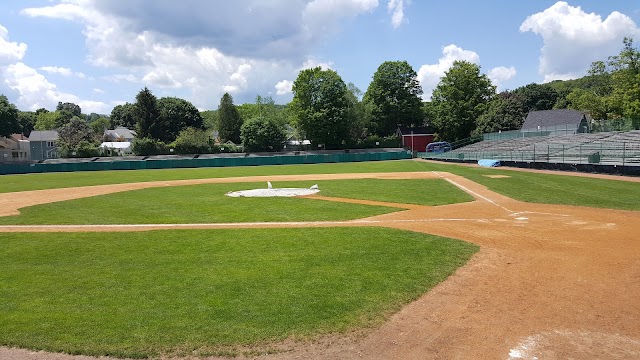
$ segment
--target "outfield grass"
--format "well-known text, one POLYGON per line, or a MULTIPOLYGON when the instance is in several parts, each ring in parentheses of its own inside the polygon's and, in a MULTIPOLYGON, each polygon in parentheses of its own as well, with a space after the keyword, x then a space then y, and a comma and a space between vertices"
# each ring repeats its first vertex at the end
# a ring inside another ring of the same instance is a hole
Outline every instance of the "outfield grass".
POLYGON ((412 160, 398 160, 396 161, 382 161, 324 164, 261 166, 232 167, 147 170, 130 170, 60 173, 25 174, 19 175, 0 175, 0 193, 46 189, 124 183, 173 180, 254 176, 284 175, 325 174, 352 173, 390 172, 421 171, 412 160))
POLYGON ((586 178, 569 176, 541 174, 500 169, 489 169, 459 166, 443 163, 428 163, 408 160, 396 161, 278 166, 218 168, 146 170, 62 173, 15 175, 0 176, 0 192, 7 192, 104 184, 199 178, 263 175, 384 172, 429 171, 445 171, 463 176, 484 185, 497 192, 521 201, 555 204, 578 205, 593 207, 632 210, 640 210, 640 186, 636 183, 622 181, 586 178), (510 176, 510 179, 490 179, 482 175, 501 174, 510 176))
MULTIPOLYGON (((232 184, 211 184, 145 189, 40 205, 21 209, 21 216, 0 217, 0 224, 157 224, 190 223, 279 222, 300 221, 332 221, 358 219, 398 211, 398 208, 354 204, 299 198, 232 198, 225 196, 226 192, 246 189, 265 188, 266 183, 236 183, 232 184)), ((428 205, 440 205, 469 201, 473 198, 445 181, 439 179, 415 180, 394 180, 360 179, 356 180, 336 180, 319 182, 321 194, 326 196, 428 205), (414 189, 407 193, 406 188, 414 189)), ((315 181, 302 182, 287 182, 275 183, 276 187, 310 187, 315 181)))
POLYGON ((193 349, 202 354, 232 353, 238 346, 259 344, 258 348, 269 349, 268 344, 289 338, 305 338, 379 324, 386 317, 446 278, 458 267, 465 263, 478 248, 464 242, 416 233, 380 228, 337 228, 333 229, 270 229, 203 231, 160 231, 140 233, 3 234, 0 249, 2 268, 0 272, 0 345, 80 354, 138 358, 163 354, 190 354, 193 349))
POLYGON ((640 183, 633 182, 562 175, 559 171, 558 175, 532 172, 526 172, 496 168, 492 169, 437 163, 416 162, 423 171, 444 171, 457 174, 483 185, 496 192, 521 201, 537 203, 555 204, 629 210, 640 210, 640 183), (485 175, 505 175, 510 177, 497 179, 488 177, 485 175))

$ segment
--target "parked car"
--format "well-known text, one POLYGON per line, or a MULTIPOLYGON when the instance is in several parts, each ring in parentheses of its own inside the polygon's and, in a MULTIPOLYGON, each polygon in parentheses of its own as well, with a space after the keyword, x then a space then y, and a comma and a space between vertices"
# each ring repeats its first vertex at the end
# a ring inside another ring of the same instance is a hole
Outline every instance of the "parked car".
POLYGON ((447 152, 452 150, 452 149, 451 145, 447 142, 435 142, 428 144, 426 148, 426 152, 439 153, 447 152))

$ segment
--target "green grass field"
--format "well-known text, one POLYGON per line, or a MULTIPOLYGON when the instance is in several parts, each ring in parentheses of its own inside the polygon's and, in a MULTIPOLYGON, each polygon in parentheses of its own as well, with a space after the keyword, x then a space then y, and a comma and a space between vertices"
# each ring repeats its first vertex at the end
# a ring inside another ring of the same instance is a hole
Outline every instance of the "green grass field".
MULTIPOLYGON (((274 343, 288 338, 305 339, 377 325, 394 312, 441 281, 467 261, 478 248, 471 244, 422 234, 379 228, 329 228, 325 229, 263 229, 158 231, 138 233, 48 233, 2 234, 0 242, 0 345, 78 354, 144 358, 162 355, 232 355, 250 349, 267 352, 274 343)), ((308 199, 234 199, 223 196, 226 191, 262 187, 266 184, 237 183, 167 187, 126 192, 25 208, 21 216, 0 218, 2 224, 212 223, 217 222, 346 220, 399 210, 395 208, 348 204, 308 199)), ((253 167, 37 174, 0 176, 0 192, 161 180, 260 175, 420 171, 446 171, 466 177, 497 192, 522 201, 631 210, 640 210, 640 188, 639 183, 459 166, 409 161, 253 167), (484 175, 506 175, 510 178, 492 179, 484 175)), ((472 198, 442 180, 367 180, 319 181, 321 195, 412 204, 437 205, 468 201, 472 198)), ((316 182, 274 183, 278 187, 308 187, 316 182)))
POLYGON ((0 249, 2 268, 0 278, 0 344, 5 345, 67 353, 139 358, 164 354, 190 354, 195 349, 200 354, 235 354, 239 346, 248 345, 260 351, 269 351, 269 343, 289 338, 306 339, 323 334, 373 326, 447 277, 476 251, 478 247, 463 242, 410 232, 375 228, 334 228, 330 229, 293 229, 156 231, 143 233, 3 234, 0 249))
MULTIPOLYGON (((197 223, 322 221, 349 220, 373 216, 401 210, 397 208, 352 204, 301 198, 231 198, 224 195, 230 191, 267 187, 265 183, 237 183, 233 184, 211 184, 145 189, 40 205, 22 209, 20 216, 0 217, 0 224, 142 224, 197 223)), ((414 180, 391 180, 363 179, 359 180, 336 180, 320 182, 321 194, 325 196, 427 205, 441 205, 474 200, 473 198, 442 179, 414 180), (414 192, 407 192, 406 188, 412 188, 414 192)), ((284 182, 274 184, 279 187, 310 187, 313 182, 284 182)))
POLYGON ((576 205, 604 208, 632 210, 640 210, 640 202, 635 200, 640 197, 640 186, 636 183, 622 181, 563 176, 561 172, 556 175, 529 173, 500 169, 491 169, 464 167, 443 163, 427 163, 410 160, 393 161, 304 165, 249 167, 118 171, 8 175, 0 176, 0 193, 41 189, 162 180, 174 180, 219 177, 231 177, 261 175, 384 172, 429 171, 446 171, 463 176, 486 186, 492 190, 521 201, 555 204, 576 205), (499 174, 511 176, 507 179, 490 179, 482 175, 499 174))

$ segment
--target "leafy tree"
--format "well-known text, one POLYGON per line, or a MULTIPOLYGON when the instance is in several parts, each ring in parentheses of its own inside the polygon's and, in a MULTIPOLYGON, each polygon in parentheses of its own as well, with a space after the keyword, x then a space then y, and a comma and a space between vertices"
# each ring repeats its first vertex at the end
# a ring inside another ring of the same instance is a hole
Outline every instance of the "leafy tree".
POLYGON ((22 134, 28 137, 34 129, 37 119, 36 113, 31 112, 19 111, 18 116, 22 134))
POLYGON ((286 132, 284 128, 276 119, 272 118, 256 117, 244 123, 241 128, 241 139, 246 152, 268 152, 280 151, 283 147, 286 140, 286 132))
POLYGON ((608 107, 604 97, 597 95, 595 92, 579 88, 575 89, 566 97, 570 108, 589 113, 593 119, 601 119, 606 120, 608 116, 608 107))
POLYGON ((524 110, 526 114, 531 111, 549 110, 553 109, 558 100, 559 94, 551 85, 542 85, 533 83, 519 88, 513 91, 517 95, 523 99, 524 110))
POLYGON ((68 123, 75 118, 82 118, 82 114, 80 106, 76 104, 68 102, 65 103, 59 102, 56 108, 56 112, 60 114, 56 124, 56 128, 59 128, 68 123))
POLYGON ((383 136, 389 135, 395 132, 398 126, 417 126, 423 123, 422 101, 420 97, 423 92, 415 71, 406 61, 386 61, 376 71, 364 97, 364 102, 370 104, 371 114, 371 125, 376 134, 383 136))
POLYGON ((134 119, 136 120, 137 128, 137 133, 140 138, 147 138, 159 140, 163 137, 162 133, 165 127, 159 123, 159 112, 156 98, 149 89, 146 87, 138 93, 136 97, 136 101, 134 113, 134 119))
POLYGON ((109 129, 111 122, 110 124, 110 119, 109 119, 105 117, 101 117, 89 123, 89 125, 97 138, 102 139, 102 138, 104 134, 105 130, 109 129))
MULTIPOLYGON (((77 156, 82 145, 84 150, 88 147, 86 143, 90 144, 94 143, 95 139, 93 131, 86 121, 78 118, 73 118, 72 120, 58 129, 59 137, 58 145, 59 151, 62 157, 73 157, 77 156)), ((92 145, 96 148, 95 144, 92 145)))
POLYGON ((456 61, 441 80, 432 94, 433 124, 436 128, 440 138, 449 141, 455 141, 469 137, 476 126, 476 121, 486 110, 489 102, 495 94, 495 88, 487 76, 481 73, 478 65, 465 61, 456 61))
POLYGON ((360 100, 364 93, 356 86, 352 83, 347 83, 347 98, 349 102, 349 115, 348 117, 350 126, 349 131, 349 139, 356 142, 360 142, 367 138, 368 132, 368 128, 370 125, 366 106, 364 102, 360 100))
POLYGON ((0 94, 0 136, 7 137, 15 133, 19 133, 22 129, 20 125, 18 112, 17 108, 13 104, 9 102, 6 96, 0 94))
POLYGON ((509 130, 515 130, 521 128, 526 115, 524 111, 523 101, 518 95, 508 92, 502 92, 492 100, 489 104, 488 110, 481 115, 477 120, 475 134, 480 135, 484 133, 488 133, 509 130))
POLYGON ((612 68, 613 92, 608 100, 611 107, 612 112, 615 117, 623 117, 631 120, 634 128, 640 128, 640 52, 634 45, 633 38, 625 38, 623 42, 624 46, 620 54, 609 58, 608 64, 612 68))
POLYGON ((231 94, 225 93, 222 98, 218 108, 219 118, 219 135, 222 142, 231 141, 236 144, 240 144, 240 131, 242 124, 242 120, 233 102, 231 94))
POLYGON ((293 85, 294 98, 290 106, 297 119, 297 126, 306 134, 307 138, 316 144, 323 144, 328 148, 337 148, 349 139, 349 103, 347 87, 335 70, 323 70, 319 67, 302 70, 293 85))
POLYGON ((136 138, 132 144, 132 149, 133 153, 139 156, 166 155, 170 153, 169 148, 166 144, 158 140, 149 138, 136 138))
POLYGON ((59 112, 50 112, 46 111, 48 112, 44 112, 36 113, 36 118, 37 118, 34 129, 42 131, 43 130, 52 130, 57 128, 57 126, 60 122, 61 116, 59 112))
POLYGON ((166 127, 160 133, 160 140, 168 143, 174 141, 182 130, 190 127, 199 129, 203 129, 203 120, 198 109, 190 102, 186 100, 174 97, 165 97, 158 100, 157 104, 159 113, 158 123, 166 127))
POLYGON ((112 110, 110 117, 111 127, 125 127, 129 129, 136 129, 136 119, 135 115, 136 111, 136 104, 127 103, 120 105, 115 106, 112 110))
POLYGON ((180 132, 173 144, 176 153, 181 154, 205 154, 210 152, 211 148, 211 139, 208 131, 198 128, 188 127, 180 132))
POLYGON ((209 129, 213 129, 217 130, 219 127, 219 114, 217 110, 206 110, 208 111, 204 111, 200 112, 201 117, 203 118, 203 123, 205 128, 209 129))

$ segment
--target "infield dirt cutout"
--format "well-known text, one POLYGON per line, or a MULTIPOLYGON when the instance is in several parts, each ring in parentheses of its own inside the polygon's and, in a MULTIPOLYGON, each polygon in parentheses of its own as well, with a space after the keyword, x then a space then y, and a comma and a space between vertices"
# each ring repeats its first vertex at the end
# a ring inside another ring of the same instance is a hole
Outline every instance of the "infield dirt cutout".
MULTIPOLYGON (((640 212, 525 203, 501 195, 465 178, 447 173, 418 172, 413 173, 342 174, 209 179, 109 185, 0 194, 0 215, 16 215, 20 207, 142 188, 210 183, 378 178, 388 179, 443 178, 473 196, 474 202, 433 207, 313 196, 314 199, 394 206, 404 211, 353 221, 227 224, 113 225, 3 226, 0 231, 22 232, 67 231, 143 231, 155 229, 206 228, 380 226, 414 231, 461 239, 480 245, 481 249, 469 262, 448 279, 394 315, 380 327, 353 334, 327 336, 313 342, 274 344, 284 352, 260 357, 264 359, 346 359, 350 358, 385 359, 640 359, 640 212)), ((31 359, 79 360, 91 358, 0 348, 0 359, 14 360, 31 359)))

